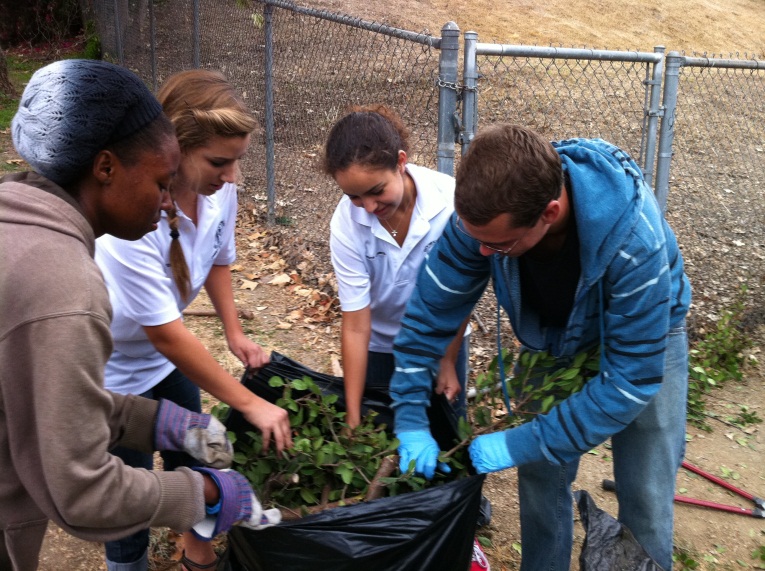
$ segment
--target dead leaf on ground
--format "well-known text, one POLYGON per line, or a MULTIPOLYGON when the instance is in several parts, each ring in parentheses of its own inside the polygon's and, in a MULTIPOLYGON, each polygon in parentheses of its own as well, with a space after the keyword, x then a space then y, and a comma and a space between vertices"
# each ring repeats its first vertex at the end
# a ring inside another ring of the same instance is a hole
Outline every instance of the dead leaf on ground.
POLYGON ((256 282, 244 279, 242 279, 242 284, 240 285, 240 289, 249 290, 253 290, 257 288, 259 284, 256 282))
POLYGON ((279 274, 267 283, 271 285, 285 285, 291 283, 291 278, 286 274, 279 274))
POLYGON ((338 358, 336 355, 331 355, 331 363, 332 373, 334 376, 341 377, 343 376, 343 370, 338 358))
POLYGON ((293 311, 288 315, 286 319, 290 321, 296 321, 303 318, 303 310, 299 309, 293 311))
POLYGON ((280 258, 275 261, 269 265, 265 266, 265 269, 274 270, 278 270, 282 268, 286 265, 286 262, 282 259, 280 258))

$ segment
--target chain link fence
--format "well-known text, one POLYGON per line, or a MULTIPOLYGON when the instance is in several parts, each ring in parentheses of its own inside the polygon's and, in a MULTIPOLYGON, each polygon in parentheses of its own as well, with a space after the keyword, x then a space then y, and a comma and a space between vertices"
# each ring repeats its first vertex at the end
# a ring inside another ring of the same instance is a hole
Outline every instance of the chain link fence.
POLYGON ((718 318, 721 309, 730 308, 739 295, 742 285, 747 285, 749 295, 745 326, 750 327, 764 323, 765 293, 762 286, 765 275, 765 212, 762 207, 765 191, 765 61, 716 57, 695 57, 669 53, 664 102, 669 104, 665 130, 674 132, 673 153, 667 197, 667 216, 679 237, 694 290, 694 310, 692 317, 699 327, 718 318), (669 92, 676 88, 676 104, 669 92))
POLYGON ((765 270, 765 222, 761 207, 765 181, 765 62, 749 59, 685 57, 657 46, 652 53, 480 44, 475 33, 464 32, 464 48, 460 49, 461 32, 453 22, 444 26, 439 37, 389 27, 348 16, 299 6, 284 0, 87 0, 103 45, 104 58, 129 67, 156 89, 169 74, 192 67, 218 68, 232 81, 261 121, 263 129, 243 163, 243 208, 277 224, 272 227, 288 260, 304 261, 308 249, 317 274, 330 271, 327 227, 341 192, 319 169, 321 149, 330 126, 353 104, 384 103, 396 109, 412 131, 412 162, 452 172, 455 143, 466 149, 476 130, 495 121, 508 121, 528 125, 551 139, 580 136, 605 138, 632 153, 654 185, 682 246, 695 293, 694 317, 704 322, 716 319, 733 301, 742 283, 748 283, 751 320, 760 324, 765 270))
MULTIPOLYGON (((575 136, 606 139, 631 153, 649 177, 654 165, 645 162, 652 78, 655 68, 662 63, 661 49, 656 53, 620 52, 593 50, 477 44, 475 61, 477 98, 477 124, 484 125, 496 122, 510 122, 528 126, 551 140, 558 140, 575 136)), ((657 122, 653 121, 650 137, 655 146, 657 122)), ((471 76, 470 61, 466 59, 465 78, 471 76)))

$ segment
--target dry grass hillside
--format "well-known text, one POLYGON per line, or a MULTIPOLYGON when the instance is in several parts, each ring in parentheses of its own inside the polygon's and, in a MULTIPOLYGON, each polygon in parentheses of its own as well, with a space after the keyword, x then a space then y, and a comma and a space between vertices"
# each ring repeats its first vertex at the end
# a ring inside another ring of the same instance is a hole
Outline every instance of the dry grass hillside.
POLYGON ((696 0, 642 1, 619 3, 603 0, 549 0, 542 2, 531 0, 398 0, 381 3, 360 2, 356 0, 320 0, 310 4, 409 29, 426 29, 435 34, 445 22, 453 19, 463 31, 471 30, 479 33, 479 40, 519 44, 556 45, 625 50, 630 49, 649 51, 656 45, 663 45, 669 50, 723 54, 735 53, 755 55, 762 59, 765 52, 765 0, 696 0))

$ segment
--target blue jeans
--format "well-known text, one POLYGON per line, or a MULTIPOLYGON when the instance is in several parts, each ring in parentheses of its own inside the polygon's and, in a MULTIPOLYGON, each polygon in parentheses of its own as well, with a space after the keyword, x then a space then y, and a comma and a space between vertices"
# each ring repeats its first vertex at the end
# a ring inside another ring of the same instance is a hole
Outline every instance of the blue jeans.
MULTIPOLYGON (((664 377, 661 389, 639 416, 622 431, 611 438, 614 471, 619 507, 618 519, 631 530, 637 540, 652 558, 667 571, 672 568, 674 500, 676 475, 685 454, 685 429, 688 376, 688 343, 684 325, 669 331, 664 377)), ((579 461, 562 466, 541 462, 524 465, 518 468, 522 543, 522 571, 569 571, 573 538, 573 502, 571 486, 576 477, 579 461)))
MULTIPOLYGON (((201 412, 200 389, 176 369, 151 389, 139 395, 153 400, 166 399, 195 412, 201 412)), ((119 540, 105 542, 106 559, 110 562, 125 564, 138 561, 146 554, 149 544, 149 529, 145 529, 119 540)), ((153 466, 153 455, 118 446, 109 452, 122 459, 125 464, 134 467, 151 470, 153 466)), ((165 451, 161 453, 165 470, 173 470, 178 467, 200 465, 192 457, 182 452, 165 451)), ((141 571, 144 567, 140 564, 137 568, 130 567, 131 571, 141 571)))
MULTIPOLYGON (((365 388, 380 390, 388 394, 390 382, 395 370, 394 356, 390 353, 370 352, 368 354, 368 359, 365 388)), ((456 400, 453 404, 454 411, 461 417, 466 417, 466 386, 469 370, 469 363, 468 359, 469 351, 469 341, 470 335, 466 335, 463 339, 455 364, 456 373, 461 389, 456 400)))

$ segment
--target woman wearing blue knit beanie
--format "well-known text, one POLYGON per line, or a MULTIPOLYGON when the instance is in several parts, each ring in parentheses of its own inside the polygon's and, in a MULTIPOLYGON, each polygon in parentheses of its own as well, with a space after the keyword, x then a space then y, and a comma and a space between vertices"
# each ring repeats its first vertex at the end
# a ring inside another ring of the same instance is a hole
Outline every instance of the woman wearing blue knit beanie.
POLYGON ((245 478, 233 472, 202 468, 156 473, 130 468, 108 451, 117 445, 147 452, 155 450, 183 451, 204 464, 222 468, 231 464, 232 452, 222 424, 208 415, 195 414, 172 403, 110 393, 104 389, 104 367, 113 347, 109 327, 113 314, 103 277, 93 258, 96 238, 107 234, 134 241, 157 228, 161 208, 170 207, 168 189, 179 167, 180 152, 173 128, 156 99, 133 72, 104 62, 66 59, 37 70, 24 91, 11 127, 14 146, 34 170, 0 178, 0 297, 3 301, 3 318, 0 327, 0 521, 0 570, 27 571, 37 569, 39 554, 49 519, 71 534, 90 541, 110 541, 151 526, 168 526, 182 531, 212 519, 216 532, 237 524, 258 528, 279 520, 274 512, 263 512, 245 478), (205 506, 219 504, 218 516, 210 516, 205 506))

